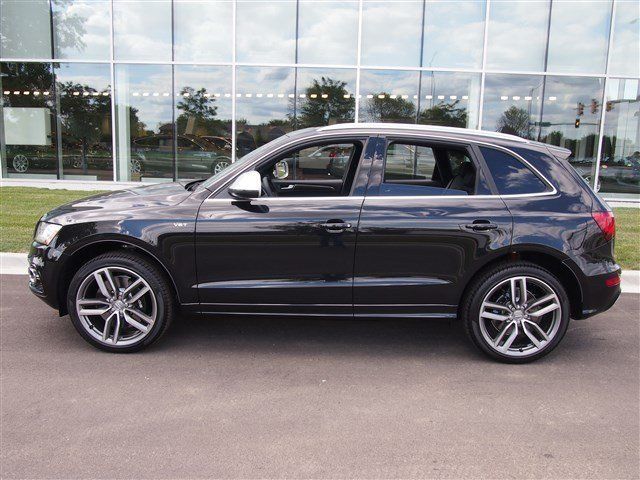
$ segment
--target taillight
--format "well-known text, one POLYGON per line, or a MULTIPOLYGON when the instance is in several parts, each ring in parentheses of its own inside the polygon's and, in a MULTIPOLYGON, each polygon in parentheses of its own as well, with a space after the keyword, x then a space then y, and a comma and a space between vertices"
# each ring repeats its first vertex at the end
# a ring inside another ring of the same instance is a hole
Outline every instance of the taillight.
POLYGON ((621 281, 620 276, 616 274, 604 280, 607 287, 613 287, 619 285, 620 285, 621 281))
POLYGON ((605 240, 610 240, 614 238, 615 234, 615 219, 612 211, 600 211, 598 212, 592 212, 592 217, 596 222, 603 233, 605 240))

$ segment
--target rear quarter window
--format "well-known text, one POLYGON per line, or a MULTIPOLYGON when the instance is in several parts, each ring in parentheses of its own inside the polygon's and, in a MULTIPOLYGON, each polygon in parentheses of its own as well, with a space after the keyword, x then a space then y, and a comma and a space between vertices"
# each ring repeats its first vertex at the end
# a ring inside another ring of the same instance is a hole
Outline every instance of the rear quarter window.
POLYGON ((480 147, 481 152, 495 183, 499 193, 502 195, 513 195, 539 193, 547 192, 548 186, 527 166, 522 162, 508 153, 496 149, 485 147, 480 147))

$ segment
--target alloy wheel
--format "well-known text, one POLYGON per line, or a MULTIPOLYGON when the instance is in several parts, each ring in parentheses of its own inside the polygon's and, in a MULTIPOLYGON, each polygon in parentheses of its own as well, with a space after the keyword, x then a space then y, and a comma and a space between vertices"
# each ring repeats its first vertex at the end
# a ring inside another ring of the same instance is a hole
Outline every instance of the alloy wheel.
POLYGON ((22 154, 18 154, 14 156, 12 164, 15 171, 19 173, 23 173, 27 171, 28 170, 29 162, 28 158, 24 155, 22 154))
POLYGON ((114 346, 125 346, 140 342, 150 333, 157 318, 158 311, 156 297, 148 282, 135 272, 126 268, 113 266, 99 269, 87 275, 78 289, 76 297, 76 310, 81 323, 86 332, 102 344, 114 346))
POLYGON ((516 276, 502 281, 492 288, 482 301, 479 317, 479 326, 484 339, 490 347, 500 354, 513 357, 520 357, 532 355, 545 349, 558 333, 561 324, 562 312, 561 303, 557 294, 549 285, 540 279, 529 276, 516 276))
POLYGON ((141 161, 137 158, 131 158, 130 163, 130 172, 133 174, 140 174, 142 171, 142 165, 141 161))
POLYGON ((216 174, 217 174, 228 167, 230 164, 229 162, 225 161, 220 161, 214 165, 213 173, 216 174))

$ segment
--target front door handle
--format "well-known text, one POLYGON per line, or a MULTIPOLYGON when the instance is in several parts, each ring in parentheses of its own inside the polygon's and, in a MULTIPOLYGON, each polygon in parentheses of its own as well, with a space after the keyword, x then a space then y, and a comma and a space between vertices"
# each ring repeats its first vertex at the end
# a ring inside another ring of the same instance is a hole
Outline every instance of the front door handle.
POLYGON ((477 220, 470 224, 466 224, 464 227, 471 230, 478 231, 483 231, 494 230, 498 228, 498 225, 490 222, 486 220, 477 220))
POLYGON ((319 226, 329 233, 341 233, 345 230, 351 228, 351 224, 346 222, 338 221, 328 221, 319 225, 319 226))

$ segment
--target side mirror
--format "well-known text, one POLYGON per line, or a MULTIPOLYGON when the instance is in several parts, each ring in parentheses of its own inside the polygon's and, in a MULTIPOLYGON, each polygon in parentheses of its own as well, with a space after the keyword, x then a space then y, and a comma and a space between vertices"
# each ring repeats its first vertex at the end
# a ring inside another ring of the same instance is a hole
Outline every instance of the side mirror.
POLYGON ((259 197, 261 193, 261 176, 259 172, 255 171, 250 171, 243 173, 235 179, 235 181, 229 186, 228 191, 231 196, 235 198, 247 200, 259 197))

